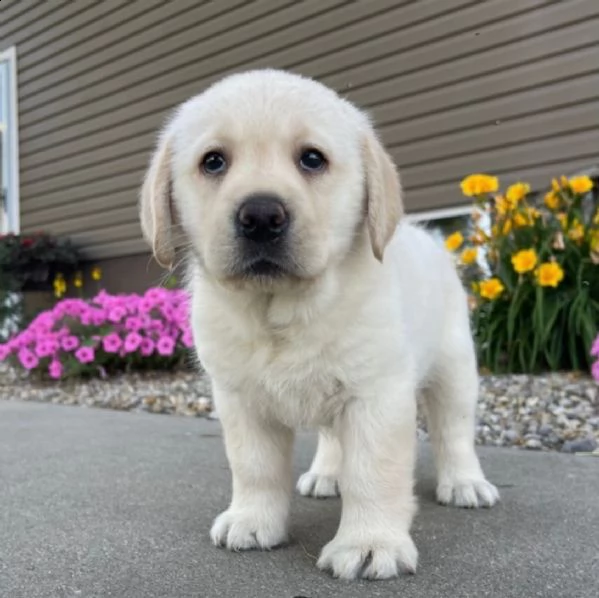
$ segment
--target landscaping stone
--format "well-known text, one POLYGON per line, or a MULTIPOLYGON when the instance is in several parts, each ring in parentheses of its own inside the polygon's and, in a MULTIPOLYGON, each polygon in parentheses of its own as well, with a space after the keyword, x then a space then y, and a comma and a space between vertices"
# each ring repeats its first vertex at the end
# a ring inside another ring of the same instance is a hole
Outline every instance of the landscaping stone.
MULTIPOLYGON (((571 373, 537 375, 500 376, 482 375, 477 410, 476 441, 479 445, 520 447, 532 450, 554 450, 573 453, 592 452, 597 449, 599 437, 599 384, 588 376, 571 373)), ((172 372, 153 372, 124 374, 105 379, 78 380, 61 382, 37 382, 5 364, 0 364, 0 399, 49 402, 130 411, 144 411, 157 414, 171 414, 192 417, 210 417, 212 407, 210 382, 205 374, 191 370, 172 372)), ((419 413, 419 438, 426 438, 426 423, 422 413, 419 413)))

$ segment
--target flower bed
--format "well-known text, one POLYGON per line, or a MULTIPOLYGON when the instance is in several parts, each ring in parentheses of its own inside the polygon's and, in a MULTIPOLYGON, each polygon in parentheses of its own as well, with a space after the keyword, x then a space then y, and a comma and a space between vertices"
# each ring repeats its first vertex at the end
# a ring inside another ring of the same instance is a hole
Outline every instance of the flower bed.
POLYGON ((153 288, 142 295, 111 295, 101 290, 92 300, 76 299, 65 299, 58 302, 53 309, 41 313, 27 328, 4 344, 0 344, 0 360, 8 360, 30 372, 57 380, 75 376, 106 375, 125 370, 171 368, 188 361, 193 343, 188 314, 188 297, 185 291, 153 288))
POLYGON ((467 177, 462 183, 462 192, 475 200, 472 233, 466 240, 459 231, 446 238, 446 247, 453 252, 461 251, 458 261, 464 279, 472 290, 473 326, 480 364, 495 373, 530 373, 548 371, 592 370, 599 377, 598 366, 592 364, 591 348, 598 332, 599 318, 599 207, 591 192, 593 187, 591 179, 585 176, 553 180, 551 190, 545 195, 543 206, 534 202, 529 184, 518 182, 499 194, 499 180, 495 177, 480 174, 467 177))

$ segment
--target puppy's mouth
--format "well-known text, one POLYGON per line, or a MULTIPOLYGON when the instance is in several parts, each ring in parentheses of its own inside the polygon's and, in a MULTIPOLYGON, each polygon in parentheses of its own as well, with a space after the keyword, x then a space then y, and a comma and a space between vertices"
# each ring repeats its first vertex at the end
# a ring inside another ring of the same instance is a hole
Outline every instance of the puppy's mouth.
POLYGON ((289 273, 288 270, 281 264, 269 259, 262 258, 255 260, 248 264, 244 264, 243 268, 243 272, 246 277, 273 278, 279 278, 289 273))

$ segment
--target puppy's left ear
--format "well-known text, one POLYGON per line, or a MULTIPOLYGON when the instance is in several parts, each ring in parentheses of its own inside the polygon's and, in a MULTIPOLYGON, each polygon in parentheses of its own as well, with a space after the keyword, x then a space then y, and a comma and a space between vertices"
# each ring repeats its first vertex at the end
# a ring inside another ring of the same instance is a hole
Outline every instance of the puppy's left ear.
POLYGON ((367 222, 372 250, 376 258, 382 262, 384 251, 392 236, 404 212, 400 179, 395 164, 373 131, 368 131, 365 135, 363 141, 363 156, 366 179, 367 222))

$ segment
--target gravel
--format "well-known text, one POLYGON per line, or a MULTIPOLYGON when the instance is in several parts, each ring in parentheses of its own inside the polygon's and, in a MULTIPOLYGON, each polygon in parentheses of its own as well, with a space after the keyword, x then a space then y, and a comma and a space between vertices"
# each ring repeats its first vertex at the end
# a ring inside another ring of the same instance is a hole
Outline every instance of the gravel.
MULTIPOLYGON (((599 384, 587 376, 571 373, 561 374, 496 376, 482 375, 479 401, 477 409, 476 442, 483 445, 519 447, 530 450, 546 450, 599 455, 599 384)), ((154 372, 125 374, 107 379, 95 379, 60 382, 38 382, 4 364, 0 364, 0 399, 11 400, 37 401, 113 409, 199 417, 209 417, 212 410, 210 382, 205 374, 187 370, 167 373, 154 372)), ((419 420, 419 437, 426 438, 426 424, 421 414, 419 420)))

